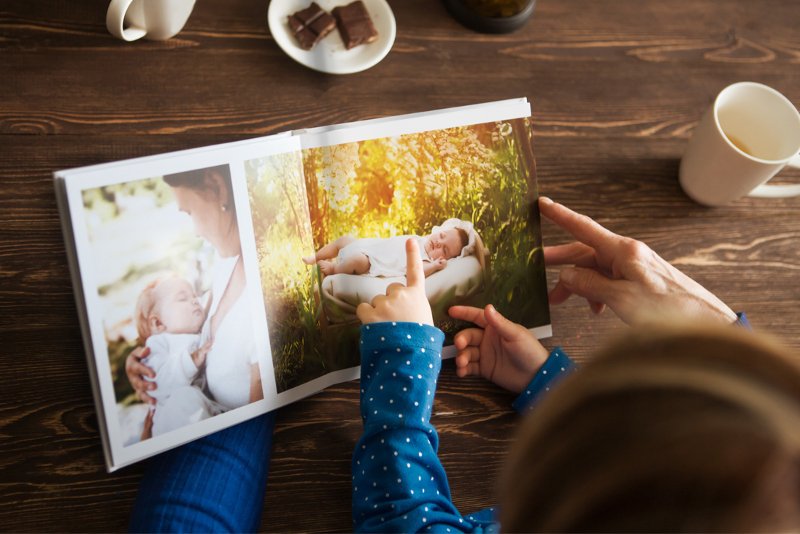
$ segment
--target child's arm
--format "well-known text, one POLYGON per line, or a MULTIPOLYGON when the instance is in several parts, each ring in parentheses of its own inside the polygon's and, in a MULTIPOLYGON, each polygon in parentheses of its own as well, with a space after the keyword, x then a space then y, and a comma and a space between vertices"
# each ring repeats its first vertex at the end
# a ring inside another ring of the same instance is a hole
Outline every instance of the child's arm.
POLYGON ((438 259, 431 261, 425 261, 422 263, 424 276, 426 278, 434 273, 439 271, 445 268, 447 264, 447 260, 443 259, 438 259))
POLYGON ((355 531, 383 531, 418 532, 432 525, 453 527, 456 531, 465 528, 464 520, 452 503, 446 474, 437 456, 438 435, 430 422, 437 378, 441 364, 442 332, 432 326, 403 322, 382 322, 362 326, 362 351, 361 410, 364 432, 356 447, 352 462, 353 480, 352 510, 355 531))
POLYGON ((408 240, 406 251, 409 259, 407 288, 397 284, 390 286, 386 296, 378 296, 371 305, 362 303, 357 310, 359 318, 365 323, 361 330, 361 412, 365 431, 356 446, 352 462, 353 478, 352 511, 355 531, 381 531, 422 532, 429 527, 455 531, 472 530, 486 523, 464 519, 452 503, 446 474, 437 456, 438 436, 430 422, 437 378, 441 363, 441 352, 444 334, 432 325, 432 314, 424 292, 424 275, 415 240, 408 240))

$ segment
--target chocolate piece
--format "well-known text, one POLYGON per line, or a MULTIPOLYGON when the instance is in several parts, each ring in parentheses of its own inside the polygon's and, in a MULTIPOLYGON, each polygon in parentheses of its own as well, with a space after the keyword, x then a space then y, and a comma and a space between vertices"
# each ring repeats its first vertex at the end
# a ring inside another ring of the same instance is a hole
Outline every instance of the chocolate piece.
POLYGON ((329 14, 320 8, 316 2, 312 2, 310 6, 289 16, 288 23, 291 30, 294 34, 301 48, 309 50, 318 42, 332 31, 336 25, 334 18, 329 14))
POLYGON ((374 26, 364 5, 361 0, 357 0, 347 5, 335 7, 332 12, 336 20, 337 26, 343 41, 346 48, 350 49, 356 46, 373 42, 377 39, 378 33, 374 26))

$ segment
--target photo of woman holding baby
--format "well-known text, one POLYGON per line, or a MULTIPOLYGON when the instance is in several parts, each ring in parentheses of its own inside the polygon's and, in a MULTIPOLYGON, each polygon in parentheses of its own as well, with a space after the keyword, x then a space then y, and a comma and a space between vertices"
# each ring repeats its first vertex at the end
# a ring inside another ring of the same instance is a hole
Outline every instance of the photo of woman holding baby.
POLYGON ((142 437, 158 434, 162 429, 171 430, 199 419, 240 407, 263 398, 263 393, 251 319, 245 293, 246 282, 229 168, 223 165, 163 176, 164 182, 169 185, 179 210, 189 216, 196 234, 214 249, 216 257, 212 267, 210 297, 203 308, 187 282, 174 277, 154 282, 150 298, 140 294, 137 315, 140 345, 125 359, 125 373, 138 398, 156 407, 147 416, 142 437), (189 324, 182 330, 171 331, 169 318, 177 314, 173 309, 181 305, 189 316, 173 322, 189 324))

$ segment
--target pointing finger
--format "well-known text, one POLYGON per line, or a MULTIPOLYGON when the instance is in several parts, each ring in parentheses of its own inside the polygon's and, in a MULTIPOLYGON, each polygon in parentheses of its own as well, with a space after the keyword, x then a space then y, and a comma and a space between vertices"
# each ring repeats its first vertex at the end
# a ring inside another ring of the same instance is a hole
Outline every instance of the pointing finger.
POLYGON ((539 205, 542 215, 573 235, 577 240, 593 248, 606 250, 620 241, 621 237, 607 229, 587 216, 578 213, 546 197, 540 197, 539 205))
POLYGON ((406 241, 407 268, 406 272, 407 276, 407 287, 420 287, 424 289, 424 284, 425 278, 423 270, 422 261, 419 250, 419 246, 416 239, 411 238, 406 241))

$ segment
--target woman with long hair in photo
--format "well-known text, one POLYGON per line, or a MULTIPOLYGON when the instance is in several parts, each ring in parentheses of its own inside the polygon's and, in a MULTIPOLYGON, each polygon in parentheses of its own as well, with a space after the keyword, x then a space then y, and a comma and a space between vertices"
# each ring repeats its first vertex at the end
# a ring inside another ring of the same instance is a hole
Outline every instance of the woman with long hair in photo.
MULTIPOLYGON (((142 482, 132 515, 130 528, 134 531, 167 531, 179 529, 210 531, 245 531, 257 528, 268 468, 274 413, 269 413, 154 457, 142 482)), ((201 333, 201 344, 209 344, 204 366, 206 389, 221 412, 231 410, 264 398, 253 334, 252 319, 245 292, 246 283, 229 166, 214 167, 168 175, 163 180, 171 187, 180 210, 190 216, 196 233, 212 246, 217 254, 212 277, 211 302, 201 333)), ((148 392, 158 387, 158 377, 140 360, 148 355, 145 350, 137 349, 126 359, 126 373, 139 398, 145 402, 154 402, 148 392)))

